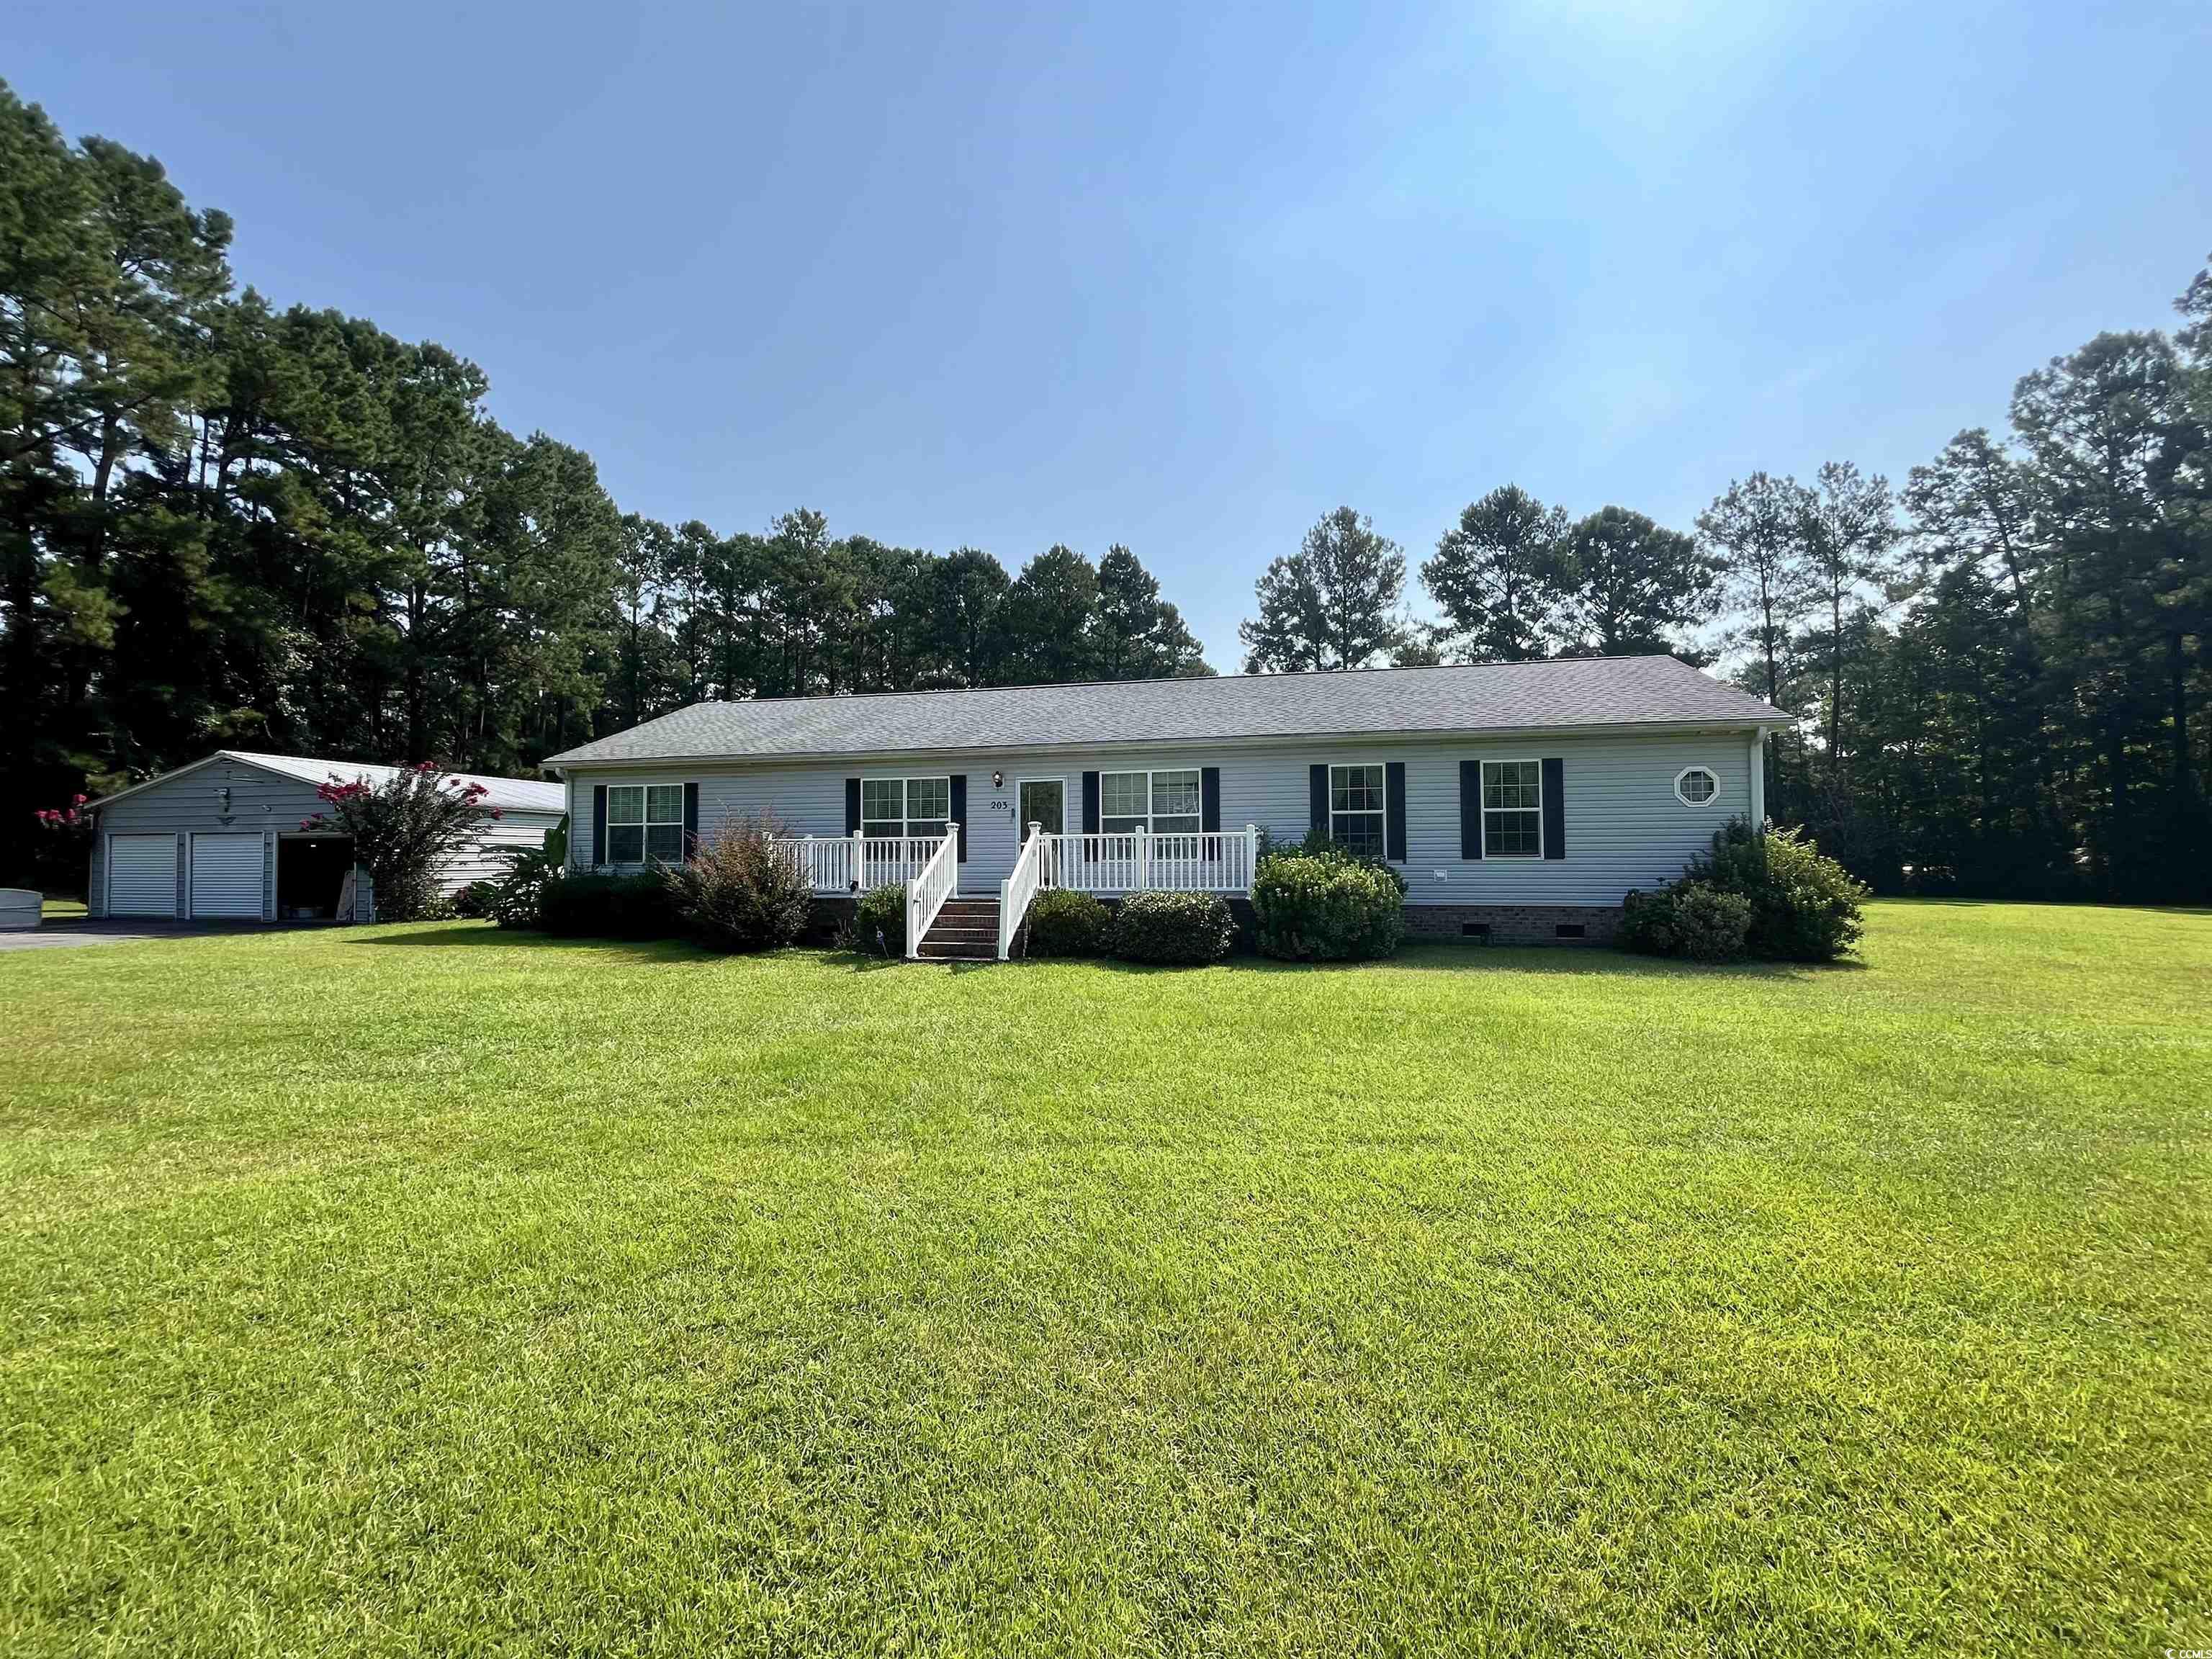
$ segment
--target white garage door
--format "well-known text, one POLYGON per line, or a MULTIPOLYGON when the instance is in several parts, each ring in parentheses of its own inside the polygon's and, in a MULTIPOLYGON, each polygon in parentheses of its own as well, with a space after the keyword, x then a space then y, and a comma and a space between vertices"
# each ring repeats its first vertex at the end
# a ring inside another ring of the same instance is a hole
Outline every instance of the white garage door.
POLYGON ((175 916, 176 837, 170 834, 152 835, 115 835, 111 838, 106 908, 111 916, 175 916))
POLYGON ((191 915, 196 918, 260 918, 263 913, 264 844, 260 835, 195 834, 191 840, 191 915))

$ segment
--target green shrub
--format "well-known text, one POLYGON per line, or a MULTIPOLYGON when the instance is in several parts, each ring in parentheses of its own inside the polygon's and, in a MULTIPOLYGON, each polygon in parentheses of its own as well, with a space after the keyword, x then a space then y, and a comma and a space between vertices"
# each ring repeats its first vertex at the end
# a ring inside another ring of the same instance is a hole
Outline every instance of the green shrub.
POLYGON ((1262 866, 1273 858, 1300 857, 1323 861, 1335 866, 1347 866, 1380 872, 1394 885, 1401 903, 1407 890, 1407 883, 1403 874, 1384 859, 1352 851, 1335 842, 1325 830, 1314 830, 1295 845, 1278 848, 1264 840, 1259 860, 1262 866))
POLYGON ((1765 959, 1816 963, 1833 960, 1852 950, 1863 934, 1861 905, 1868 891, 1835 860, 1826 857, 1796 830, 1770 830, 1762 836, 1741 817, 1716 832, 1711 849, 1692 863, 1684 878, 1744 898, 1752 908, 1747 944, 1750 955, 1765 959))
POLYGON ((1710 964, 1733 961, 1743 956, 1753 914, 1752 903, 1742 896, 1722 891, 1703 882, 1686 882, 1675 895, 1675 927, 1680 952, 1692 960, 1710 964))
POLYGON ((1677 954, 1681 941, 1678 924, 1678 897, 1673 886, 1650 891, 1632 890, 1624 896, 1623 917, 1615 939, 1620 948, 1636 952, 1662 957, 1677 954))
POLYGON ((1228 907, 1219 897, 1210 894, 1153 891, 1135 894, 1122 902, 1109 932, 1111 954, 1130 962, 1184 964, 1212 963, 1228 955, 1233 939, 1233 926, 1228 907))
POLYGON ((1384 957, 1394 952, 1404 933, 1403 879, 1393 870, 1339 851, 1333 854, 1305 852, 1275 854, 1261 861, 1252 890, 1259 949, 1267 955, 1292 960, 1352 960, 1384 957))
POLYGON ((494 879, 480 879, 469 884, 453 896, 451 902, 453 915, 460 919, 484 919, 491 917, 498 896, 499 883, 494 879))
POLYGON ((501 927, 524 929, 543 927, 542 906, 544 891, 549 883, 560 879, 560 869, 550 852, 534 849, 514 849, 506 854, 509 869, 493 882, 483 914, 501 927))
POLYGON ((862 893, 857 897, 854 915, 842 933, 840 942, 847 948, 872 955, 904 956, 906 946, 907 890, 904 884, 885 884, 862 893))
POLYGON ((764 818, 744 818, 727 822, 711 837, 699 845, 687 861, 660 872, 671 907, 694 939, 712 949, 744 952, 793 944, 804 935, 811 916, 811 888, 803 867, 773 846, 778 828, 764 818))
POLYGON ((545 882, 541 893, 538 925, 547 932, 559 936, 629 939, 661 939, 679 937, 684 930, 669 901, 668 890, 659 875, 648 872, 621 875, 579 873, 545 882))
POLYGON ((1106 950, 1112 915, 1101 902, 1089 894, 1066 889, 1052 889, 1036 895, 1027 921, 1027 955, 1037 957, 1085 957, 1101 955, 1106 950))

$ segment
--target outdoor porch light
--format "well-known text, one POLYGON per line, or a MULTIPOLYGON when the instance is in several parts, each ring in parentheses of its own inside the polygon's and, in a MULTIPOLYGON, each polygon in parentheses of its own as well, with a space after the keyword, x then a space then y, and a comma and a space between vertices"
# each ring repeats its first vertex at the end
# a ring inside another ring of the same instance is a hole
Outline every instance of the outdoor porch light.
POLYGON ((1002 770, 994 769, 992 777, 993 788, 996 789, 1003 787, 1004 776, 1002 770))

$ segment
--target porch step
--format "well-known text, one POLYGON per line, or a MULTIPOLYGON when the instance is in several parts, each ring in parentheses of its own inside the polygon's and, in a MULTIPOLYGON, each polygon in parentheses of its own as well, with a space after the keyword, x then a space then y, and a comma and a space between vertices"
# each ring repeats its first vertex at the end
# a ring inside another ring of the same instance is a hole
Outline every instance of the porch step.
POLYGON ((917 954, 921 959, 951 961, 995 961, 1000 904, 997 899, 951 899, 945 901, 934 923, 920 944, 917 954))
POLYGON ((918 951, 919 958, 924 960, 941 960, 995 961, 997 957, 996 939, 975 942, 939 942, 933 934, 925 939, 918 951))

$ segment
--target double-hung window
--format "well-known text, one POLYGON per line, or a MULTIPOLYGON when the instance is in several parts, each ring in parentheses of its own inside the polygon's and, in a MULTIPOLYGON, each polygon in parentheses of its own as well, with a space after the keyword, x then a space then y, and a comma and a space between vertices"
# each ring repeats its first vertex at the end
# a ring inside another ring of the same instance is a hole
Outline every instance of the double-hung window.
POLYGON ((1540 858, 1542 854, 1541 766, 1538 760, 1482 763, 1483 850, 1486 858, 1514 857, 1540 858))
POLYGON ((1380 764, 1332 765, 1329 769, 1329 839, 1336 845, 1355 854, 1380 859, 1386 854, 1385 768, 1380 764))
POLYGON ((1202 826, 1200 773, 1197 768, 1103 774, 1100 780, 1100 829, 1106 834, 1126 834, 1149 830, 1156 834, 1197 833, 1202 826))
POLYGON ((951 796, 949 776, 903 778, 863 778, 861 785, 861 833, 867 838, 940 838, 947 832, 950 815, 951 796))
POLYGON ((684 857, 684 787, 680 785, 610 785, 607 789, 607 845, 601 860, 607 864, 680 863, 684 857))

